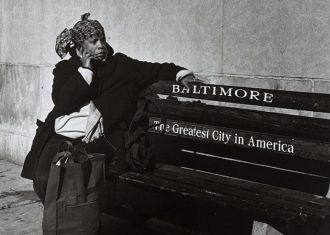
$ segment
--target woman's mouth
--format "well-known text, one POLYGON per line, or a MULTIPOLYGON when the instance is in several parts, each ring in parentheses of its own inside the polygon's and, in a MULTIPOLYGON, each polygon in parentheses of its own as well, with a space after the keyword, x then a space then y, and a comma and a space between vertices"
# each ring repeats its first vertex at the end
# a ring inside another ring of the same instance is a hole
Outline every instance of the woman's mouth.
POLYGON ((102 60, 106 58, 106 52, 102 51, 103 52, 100 52, 94 55, 94 58, 100 60, 102 60))

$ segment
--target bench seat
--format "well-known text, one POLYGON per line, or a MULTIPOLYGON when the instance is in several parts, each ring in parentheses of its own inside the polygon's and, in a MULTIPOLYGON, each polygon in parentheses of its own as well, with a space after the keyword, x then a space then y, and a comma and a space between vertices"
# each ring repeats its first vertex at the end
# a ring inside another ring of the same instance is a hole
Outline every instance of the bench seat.
POLYGON ((165 164, 159 164, 155 170, 151 172, 143 174, 132 172, 128 172, 119 176, 119 180, 128 184, 133 184, 151 190, 155 190, 165 192, 172 192, 201 200, 210 201, 225 207, 231 207, 252 212, 257 216, 265 217, 272 219, 282 220, 287 223, 303 223, 307 220, 311 220, 317 222, 321 222, 330 219, 330 199, 320 196, 289 189, 258 183, 221 175, 213 175, 201 172, 196 173, 195 171, 165 164))

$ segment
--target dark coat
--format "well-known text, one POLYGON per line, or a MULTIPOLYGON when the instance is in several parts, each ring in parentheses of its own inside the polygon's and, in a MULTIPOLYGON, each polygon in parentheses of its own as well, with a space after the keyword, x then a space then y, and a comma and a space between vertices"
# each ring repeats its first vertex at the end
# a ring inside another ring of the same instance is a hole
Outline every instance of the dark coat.
POLYGON ((35 169, 42 151, 48 140, 54 132, 54 122, 57 117, 77 111, 91 100, 93 100, 96 106, 101 113, 104 121, 104 130, 105 134, 110 134, 119 124, 128 122, 131 115, 134 111, 136 100, 136 96, 142 89, 159 80, 175 80, 177 72, 185 68, 177 66, 172 63, 156 63, 144 62, 133 59, 121 53, 113 54, 112 48, 108 46, 110 54, 105 62, 95 66, 94 73, 94 79, 89 86, 77 69, 82 65, 78 57, 74 55, 68 60, 64 60, 58 63, 53 71, 54 77, 52 95, 54 106, 53 110, 49 113, 44 123, 39 121, 37 130, 32 145, 31 149, 25 160, 21 176, 29 179, 33 179, 35 169))

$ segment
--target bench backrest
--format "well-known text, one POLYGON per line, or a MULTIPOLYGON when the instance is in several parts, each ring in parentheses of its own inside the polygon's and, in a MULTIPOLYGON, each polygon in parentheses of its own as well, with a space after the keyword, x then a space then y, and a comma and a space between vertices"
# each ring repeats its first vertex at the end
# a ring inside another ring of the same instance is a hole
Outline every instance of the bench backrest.
MULTIPOLYGON (((320 195, 325 195, 328 190, 330 178, 330 120, 312 117, 313 112, 330 113, 330 95, 322 94, 241 87, 227 86, 208 84, 191 84, 189 90, 175 83, 162 81, 151 86, 147 91, 147 96, 153 99, 165 116, 166 123, 150 130, 150 138, 156 147, 157 161, 210 173, 230 176, 282 187, 289 188, 320 195), (249 107, 273 107, 280 110, 280 113, 238 108, 228 107, 227 103, 234 103, 245 104, 249 107), (306 116, 288 114, 290 109, 311 112, 306 116), (196 101, 183 101, 175 97, 192 98, 196 101), (156 94, 170 95, 166 98, 157 96, 156 94)), ((151 116, 149 124, 160 122, 162 118, 157 108, 151 104, 149 110, 151 116)))

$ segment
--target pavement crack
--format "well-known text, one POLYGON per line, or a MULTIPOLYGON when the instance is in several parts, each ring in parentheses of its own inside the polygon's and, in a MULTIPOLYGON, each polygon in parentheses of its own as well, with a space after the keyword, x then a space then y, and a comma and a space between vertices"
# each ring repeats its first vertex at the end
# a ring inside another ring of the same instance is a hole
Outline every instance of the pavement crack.
POLYGON ((12 205, 14 204, 11 204, 4 206, 1 207, 0 210, 5 210, 13 208, 15 208, 19 207, 33 204, 41 202, 39 201, 41 200, 37 200, 35 201, 24 203, 16 204, 12 205))

